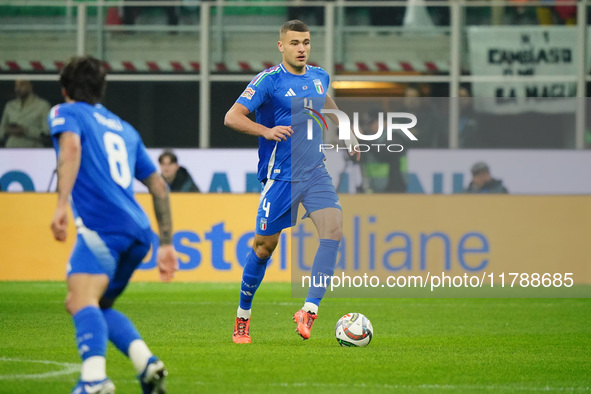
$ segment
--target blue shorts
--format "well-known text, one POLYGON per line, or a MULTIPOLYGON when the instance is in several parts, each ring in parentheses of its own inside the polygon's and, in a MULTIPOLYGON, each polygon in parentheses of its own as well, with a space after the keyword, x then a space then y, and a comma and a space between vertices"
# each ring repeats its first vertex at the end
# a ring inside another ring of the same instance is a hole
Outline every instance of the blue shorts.
POLYGON ((308 181, 294 182, 275 180, 268 180, 263 187, 258 207, 255 233, 261 235, 272 235, 295 225, 297 221, 298 206, 301 202, 306 210, 306 216, 315 211, 326 208, 335 208, 342 209, 331 178, 323 164, 312 171, 312 176, 308 181))
POLYGON ((106 274, 109 278, 109 285, 104 297, 113 299, 120 295, 127 285, 134 271, 142 261, 150 249, 152 232, 150 228, 146 230, 141 240, 126 234, 100 234, 85 227, 79 227, 76 242, 68 264, 67 275, 78 273, 97 274, 106 274))

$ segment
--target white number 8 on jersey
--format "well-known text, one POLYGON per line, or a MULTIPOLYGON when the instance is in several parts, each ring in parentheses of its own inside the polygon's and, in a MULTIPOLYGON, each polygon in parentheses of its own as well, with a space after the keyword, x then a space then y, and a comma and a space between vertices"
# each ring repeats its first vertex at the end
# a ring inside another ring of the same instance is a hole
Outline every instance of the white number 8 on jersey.
POLYGON ((103 139, 108 159, 111 176, 115 182, 125 189, 130 185, 132 179, 128 161, 128 155, 124 139, 119 135, 109 131, 104 134, 103 139))

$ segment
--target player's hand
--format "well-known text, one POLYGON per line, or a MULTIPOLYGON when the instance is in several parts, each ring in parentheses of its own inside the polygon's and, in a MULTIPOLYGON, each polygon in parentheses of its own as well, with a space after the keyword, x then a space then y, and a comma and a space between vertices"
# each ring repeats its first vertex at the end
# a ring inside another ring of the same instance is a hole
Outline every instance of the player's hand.
POLYGON ((287 137, 291 137, 293 132, 290 126, 276 126, 268 130, 264 133, 263 137, 268 140, 273 140, 278 142, 287 140, 287 137))
POLYGON ((175 271, 178 269, 178 259, 177 254, 174 248, 170 243, 165 245, 160 245, 157 252, 157 265, 159 270, 160 276, 161 281, 166 282, 171 280, 174 276, 175 271))
POLYGON ((55 239, 61 242, 65 241, 67 237, 68 218, 67 211, 67 207, 58 207, 55 212, 53 219, 51 223, 51 228, 53 235, 55 239))

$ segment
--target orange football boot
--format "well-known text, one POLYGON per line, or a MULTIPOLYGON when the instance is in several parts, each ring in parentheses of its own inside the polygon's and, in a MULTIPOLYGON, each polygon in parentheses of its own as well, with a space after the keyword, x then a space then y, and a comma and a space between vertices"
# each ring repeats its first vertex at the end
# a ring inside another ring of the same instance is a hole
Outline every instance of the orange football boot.
POLYGON ((305 340, 310 338, 310 334, 311 328, 317 316, 315 313, 307 312, 302 309, 294 314, 293 319, 296 324, 297 324, 296 331, 301 337, 305 340))
POLYGON ((237 317, 235 321, 235 324, 233 336, 233 342, 239 344, 246 344, 251 343, 251 340, 249 332, 250 322, 250 318, 246 319, 237 317))

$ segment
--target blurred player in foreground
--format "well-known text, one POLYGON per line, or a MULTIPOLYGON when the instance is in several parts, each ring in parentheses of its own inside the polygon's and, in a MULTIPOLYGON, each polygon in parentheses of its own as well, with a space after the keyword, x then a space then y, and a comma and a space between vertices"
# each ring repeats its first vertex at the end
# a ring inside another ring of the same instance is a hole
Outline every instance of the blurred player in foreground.
POLYGON ((154 209, 160 231, 160 245, 157 252, 157 261, 162 281, 168 281, 173 277, 177 262, 176 253, 171 243, 172 223, 167 186, 149 157, 138 133, 133 127, 98 103, 104 92, 106 72, 101 61, 89 56, 71 58, 61 71, 60 83, 65 102, 52 108, 48 120, 57 155, 58 203, 50 227, 56 240, 66 241, 68 221, 67 211, 70 200, 77 230, 77 239, 67 267, 67 291, 66 308, 73 318, 78 349, 82 362, 80 380, 71 393, 113 393, 116 387, 107 376, 105 355, 108 339, 129 358, 136 370, 144 393, 165 393, 164 382, 167 372, 162 361, 153 355, 130 320, 120 312, 112 308, 114 301, 124 290, 133 273, 150 249, 152 233, 148 217, 134 198, 132 179, 136 178, 146 185, 153 198, 154 209))
MULTIPOLYGON (((342 236, 342 210, 330 176, 324 164, 325 154, 318 148, 322 142, 321 130, 313 133, 313 140, 306 141, 306 133, 293 133, 292 98, 302 98, 303 105, 295 110, 293 117, 300 119, 303 112, 319 113, 322 108, 336 109, 336 105, 326 91, 329 86, 329 77, 325 70, 307 64, 310 52, 310 32, 308 26, 299 20, 292 20, 281 25, 278 48, 282 55, 282 63, 263 71, 254 78, 225 116, 225 124, 237 131, 259 137, 259 153, 258 178, 263 186, 257 213, 255 238, 243 272, 240 297, 233 337, 234 343, 251 343, 249 334, 252 299, 264 276, 267 264, 278 243, 281 231, 296 224, 298 204, 302 203, 318 232, 320 243, 313 263, 311 277, 322 279, 333 275, 340 241, 342 236), (249 119, 247 115, 256 111, 256 123, 249 119)), ((296 331, 304 340, 309 338, 312 325, 318 314, 318 306, 326 291, 323 286, 311 286, 302 309, 292 316, 297 325, 296 331)))

